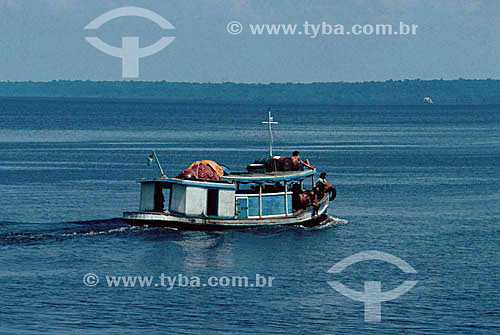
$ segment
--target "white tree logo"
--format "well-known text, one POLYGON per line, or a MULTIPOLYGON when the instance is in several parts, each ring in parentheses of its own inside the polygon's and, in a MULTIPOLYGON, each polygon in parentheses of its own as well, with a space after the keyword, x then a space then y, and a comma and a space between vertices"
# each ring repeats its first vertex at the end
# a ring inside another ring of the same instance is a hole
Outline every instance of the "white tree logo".
MULTIPOLYGON (((381 281, 365 281, 364 292, 355 291, 349 288, 337 281, 328 281, 329 285, 338 292, 347 297, 353 300, 364 302, 364 316, 365 322, 381 322, 381 302, 392 300, 404 294, 414 287, 418 281, 405 281, 398 287, 386 292, 381 292, 381 281)), ((398 267, 405 273, 418 273, 410 265, 401 259, 393 255, 378 251, 365 251, 350 256, 340 261, 327 271, 329 273, 339 273, 349 266, 362 261, 371 260, 378 260, 390 263, 398 267)))
MULTIPOLYGON (((85 37, 86 40, 97 49, 111 56, 122 58, 122 78, 139 78, 139 59, 145 57, 152 55, 160 51, 170 44, 176 37, 163 37, 153 44, 143 48, 139 48, 139 37, 122 37, 122 47, 118 48, 107 44, 97 37, 85 37)), ((136 16, 148 19, 156 23, 163 29, 176 29, 173 25, 164 18, 156 13, 146 9, 132 6, 128 6, 115 9, 107 12, 101 15, 89 23, 84 29, 97 29, 105 23, 113 19, 126 16, 136 16)))

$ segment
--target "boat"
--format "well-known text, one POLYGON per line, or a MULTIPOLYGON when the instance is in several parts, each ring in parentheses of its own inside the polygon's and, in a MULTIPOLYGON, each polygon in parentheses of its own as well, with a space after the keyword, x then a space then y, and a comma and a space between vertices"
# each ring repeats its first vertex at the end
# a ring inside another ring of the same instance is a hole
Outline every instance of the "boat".
MULTIPOLYGON (((247 171, 233 172, 223 166, 220 170, 214 161, 203 161, 212 167, 210 171, 218 170, 221 176, 210 181, 186 172, 174 178, 165 176, 155 151, 150 156, 148 161, 157 163, 162 176, 151 178, 144 178, 137 181, 141 186, 139 210, 124 212, 122 219, 130 225, 141 226, 165 226, 179 229, 200 230, 216 230, 283 225, 297 225, 310 226, 320 224, 326 220, 329 204, 336 196, 335 188, 331 188, 328 192, 318 193, 318 188, 314 188, 317 171, 313 166, 292 170, 288 167, 289 159, 272 155, 272 132, 271 125, 276 124, 269 110, 268 120, 261 123, 268 124, 271 139, 269 146, 270 157, 264 161, 257 161, 247 166, 247 171), (285 162, 285 169, 279 169, 280 162, 285 162), (304 190, 310 180, 310 189, 304 190)), ((195 162, 191 166, 199 167, 205 163, 195 162)))
POLYGON ((424 103, 427 104, 433 104, 433 101, 431 97, 424 97, 424 103))

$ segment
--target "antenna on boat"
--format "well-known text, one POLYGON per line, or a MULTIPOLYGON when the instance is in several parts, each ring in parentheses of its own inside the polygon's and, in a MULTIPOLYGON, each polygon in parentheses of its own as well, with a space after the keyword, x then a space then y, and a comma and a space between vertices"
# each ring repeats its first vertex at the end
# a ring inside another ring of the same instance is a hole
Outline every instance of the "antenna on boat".
POLYGON ((272 128, 272 124, 278 124, 278 122, 274 121, 273 122, 273 117, 271 114, 271 110, 269 107, 268 112, 268 121, 263 121, 260 123, 264 124, 268 124, 269 134, 270 135, 269 152, 271 157, 273 156, 272 149, 274 139, 273 138, 272 128))

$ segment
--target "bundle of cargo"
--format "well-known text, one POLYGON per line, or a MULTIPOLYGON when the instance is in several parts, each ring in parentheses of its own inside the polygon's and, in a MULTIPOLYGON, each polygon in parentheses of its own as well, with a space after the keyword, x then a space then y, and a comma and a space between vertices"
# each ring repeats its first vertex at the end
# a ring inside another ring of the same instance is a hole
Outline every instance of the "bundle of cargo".
POLYGON ((247 167, 248 172, 258 172, 262 173, 265 172, 288 171, 292 171, 297 169, 293 169, 293 163, 290 157, 285 157, 276 156, 272 157, 264 158, 259 158, 255 160, 253 164, 249 164, 247 167))
POLYGON ((219 181, 224 174, 224 169, 217 163, 213 161, 209 160, 203 160, 194 162, 186 169, 181 172, 177 177, 183 179, 192 179, 204 181, 219 181))

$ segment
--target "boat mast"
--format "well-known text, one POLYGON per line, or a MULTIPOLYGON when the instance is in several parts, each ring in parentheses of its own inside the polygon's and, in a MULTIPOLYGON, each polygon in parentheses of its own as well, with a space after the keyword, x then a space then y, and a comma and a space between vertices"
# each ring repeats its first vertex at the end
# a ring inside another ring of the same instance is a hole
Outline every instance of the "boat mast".
POLYGON ((273 117, 271 114, 271 110, 269 107, 268 114, 268 121, 263 121, 260 123, 264 124, 268 124, 269 134, 270 135, 269 152, 269 153, 272 158, 273 154, 272 151, 273 141, 272 124, 278 124, 278 122, 274 121, 273 122, 273 117))

